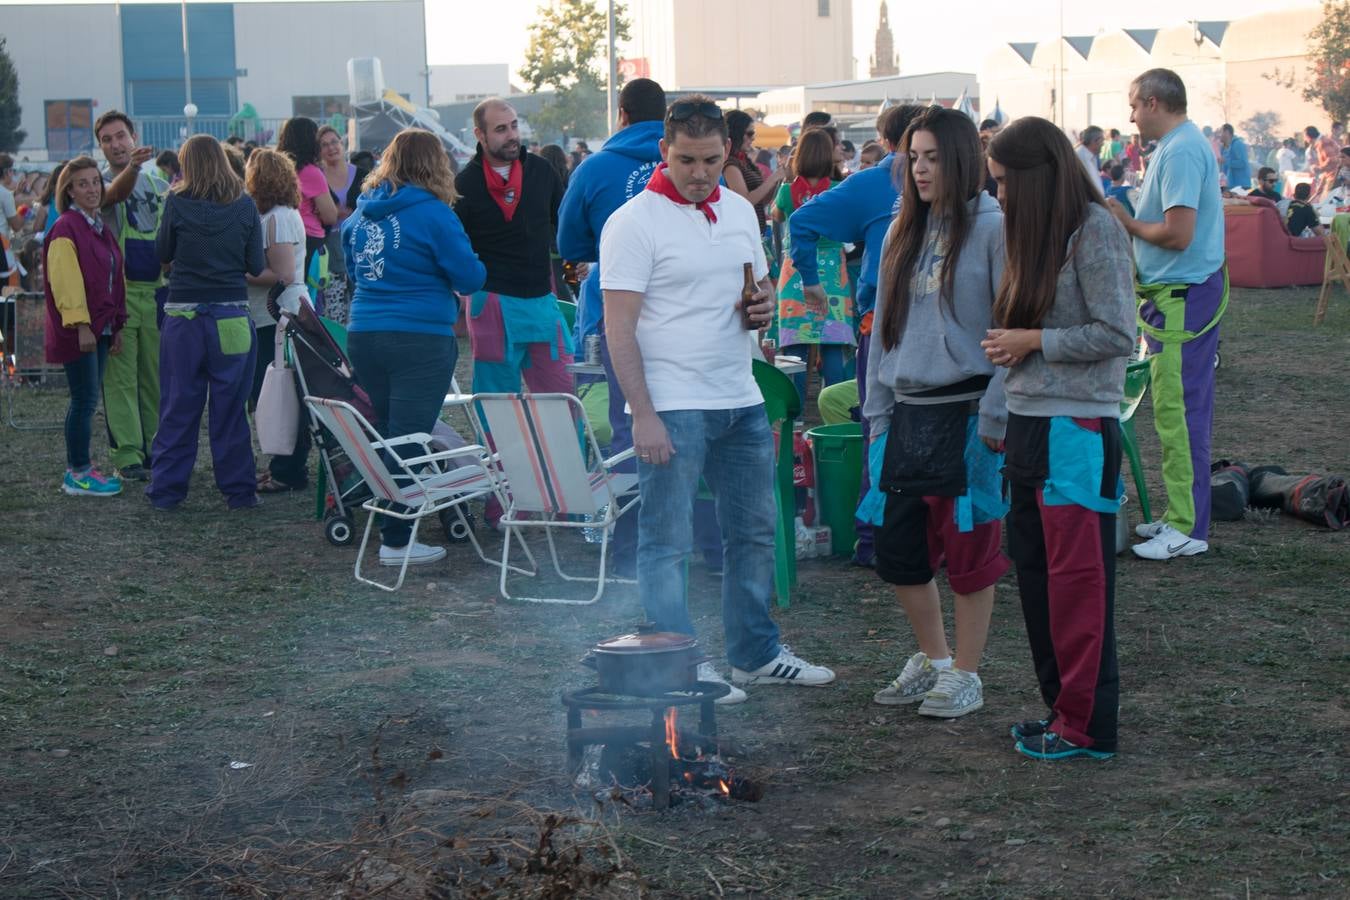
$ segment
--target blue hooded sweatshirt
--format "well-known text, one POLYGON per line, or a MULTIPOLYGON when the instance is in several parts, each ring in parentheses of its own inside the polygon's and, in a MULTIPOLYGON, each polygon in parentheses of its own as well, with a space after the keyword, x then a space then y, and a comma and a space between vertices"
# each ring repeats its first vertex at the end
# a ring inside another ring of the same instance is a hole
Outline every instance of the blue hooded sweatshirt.
POLYGON ((483 288, 487 272, 475 253, 458 217, 447 204, 423 188, 406 184, 391 194, 387 182, 360 196, 355 212, 341 226, 347 273, 355 287, 350 314, 349 331, 394 331, 452 335, 459 306, 453 293, 470 294, 483 288))
MULTIPOLYGON (((659 142, 663 135, 664 121, 636 122, 613 135, 598 152, 587 158, 572 175, 560 207, 557 240, 558 251, 564 260, 598 263, 600 235, 605 224, 614 211, 643 190, 660 160, 659 142)), ((575 333, 576 342, 579 347, 586 336, 596 332, 603 317, 602 297, 599 282, 599 265, 592 265, 590 274, 582 288, 575 333)))
POLYGON ((789 219, 791 238, 791 258, 805 285, 818 285, 817 243, 822 238, 848 243, 864 242, 864 251, 856 298, 856 310, 859 317, 873 309, 877 290, 879 262, 886 233, 900 206, 899 194, 890 172, 896 156, 889 153, 874 167, 852 174, 835 187, 817 196, 794 212, 789 219))

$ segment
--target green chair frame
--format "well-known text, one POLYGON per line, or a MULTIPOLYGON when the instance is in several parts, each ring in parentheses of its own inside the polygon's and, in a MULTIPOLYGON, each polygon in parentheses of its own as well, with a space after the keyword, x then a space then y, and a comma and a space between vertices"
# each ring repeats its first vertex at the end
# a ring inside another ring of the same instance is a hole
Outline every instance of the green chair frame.
POLYGON ((1120 425, 1123 449, 1129 461, 1135 488, 1144 522, 1152 522, 1153 520, 1134 424, 1134 415, 1149 387, 1151 376, 1149 360, 1132 360, 1127 364, 1124 393, 1121 404, 1120 425))
POLYGON ((801 400, 792 379, 773 366, 760 360, 752 360, 753 375, 764 399, 766 414, 771 425, 779 428, 775 475, 776 522, 775 527, 775 591, 779 608, 789 608, 791 592, 797 582, 795 531, 794 524, 796 500, 793 473, 793 424, 802 413, 801 400))

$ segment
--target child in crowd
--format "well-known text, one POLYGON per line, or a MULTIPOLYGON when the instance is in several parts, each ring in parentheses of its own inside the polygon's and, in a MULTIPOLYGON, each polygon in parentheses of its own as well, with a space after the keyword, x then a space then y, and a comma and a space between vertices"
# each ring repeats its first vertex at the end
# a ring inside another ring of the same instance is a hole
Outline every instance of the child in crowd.
POLYGON ((122 493, 121 479, 100 474, 91 464, 92 421, 99 400, 107 354, 121 352, 121 330, 127 319, 122 255, 112 229, 104 227, 100 214, 105 186, 96 162, 88 156, 79 156, 62 168, 53 199, 59 217, 49 226, 43 250, 47 320, 44 346, 47 362, 63 364, 71 397, 64 424, 68 466, 61 487, 66 494, 80 496, 109 496, 122 493))
POLYGON ((1112 163, 1106 169, 1109 179, 1109 183, 1105 190, 1105 196, 1116 200, 1122 204, 1131 216, 1135 215, 1134 206, 1130 199, 1130 188, 1125 182, 1125 167, 1119 163, 1112 163))
MULTIPOLYGON (((1053 760, 1083 755, 1101 759, 1114 755, 1117 741, 1118 677, 1113 621, 1115 526, 1120 494, 1120 409, 1127 358, 1135 343, 1134 257, 1126 234, 1075 162, 1073 147, 1052 122, 1031 116, 1013 123, 990 143, 988 164, 1005 211, 1007 266, 995 303, 996 325, 982 345, 989 361, 1006 369, 1005 388, 1008 411, 1005 473, 1012 488, 1008 530, 1035 671, 1049 716, 1013 725, 1017 751, 1033 758, 1053 760)), ((1113 181, 1123 177, 1119 164, 1113 166, 1113 181)))
POLYGON ((1000 550, 999 447, 1006 417, 1000 373, 979 346, 991 324, 994 296, 1004 269, 1003 217, 996 200, 982 190, 987 175, 975 123, 958 111, 934 106, 914 120, 902 141, 901 154, 907 157, 900 213, 886 237, 868 365, 865 408, 874 442, 885 440, 884 459, 875 482, 885 494, 883 519, 876 538, 876 564, 879 577, 893 585, 919 645, 893 682, 873 697, 883 706, 921 702, 919 714, 947 718, 961 717, 983 706, 982 684, 977 672, 987 638, 995 583, 1009 567, 1000 550), (956 660, 948 644, 935 576, 944 558, 955 599, 956 660))

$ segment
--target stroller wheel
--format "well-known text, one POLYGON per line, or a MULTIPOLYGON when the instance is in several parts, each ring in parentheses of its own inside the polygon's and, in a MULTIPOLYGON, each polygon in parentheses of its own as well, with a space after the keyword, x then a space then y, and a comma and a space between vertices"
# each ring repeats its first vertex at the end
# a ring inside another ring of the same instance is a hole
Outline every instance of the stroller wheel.
POLYGON ((475 528, 475 519, 472 513, 465 510, 463 513, 464 519, 463 521, 453 508, 440 511, 438 516, 447 539, 454 543, 468 542, 471 531, 475 528))
POLYGON ((351 544, 354 539, 354 527, 352 519, 345 515, 337 515, 328 519, 325 524, 325 535, 329 542, 335 546, 343 546, 351 544))

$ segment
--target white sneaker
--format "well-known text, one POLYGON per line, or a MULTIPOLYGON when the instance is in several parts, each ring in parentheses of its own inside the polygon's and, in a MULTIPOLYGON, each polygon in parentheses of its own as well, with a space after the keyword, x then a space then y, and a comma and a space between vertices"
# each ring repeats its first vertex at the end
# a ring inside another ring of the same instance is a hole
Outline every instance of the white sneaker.
POLYGON ((891 684, 874 694, 874 702, 881 705, 901 705, 923 701, 929 690, 935 686, 939 671, 933 667, 929 658, 921 651, 910 657, 900 673, 891 684))
POLYGON ((836 675, 831 669, 811 664, 793 654, 787 645, 782 645, 777 658, 750 673, 733 666, 732 673, 732 681, 736 684, 746 685, 753 684, 792 684, 810 686, 822 686, 833 681, 836 675))
POLYGON ((1168 527, 1164 521, 1160 520, 1158 521, 1141 523, 1135 526, 1135 533, 1138 537, 1146 539, 1151 539, 1162 533, 1163 530, 1168 527))
POLYGON ((700 682, 709 682, 728 685, 729 693, 713 702, 718 705, 730 705, 742 703, 748 698, 746 692, 728 682, 715 667, 712 662, 699 663, 697 670, 697 677, 700 682))
POLYGON ((1169 525, 1163 525, 1162 530, 1155 536, 1143 543, 1134 545, 1131 549, 1140 558, 1155 560, 1165 560, 1178 557, 1197 555, 1208 551, 1208 543, 1202 540, 1188 537, 1169 525))
POLYGON ((444 558, 447 552, 444 547, 426 545, 413 541, 410 552, 406 547, 393 548, 382 544, 379 551, 379 561, 382 566, 402 566, 406 553, 409 566, 433 563, 444 558))
POLYGON ((983 706, 982 683, 977 673, 964 671, 953 666, 939 671, 934 687, 926 695, 918 710, 921 715, 944 718, 956 718, 979 709, 983 706))

